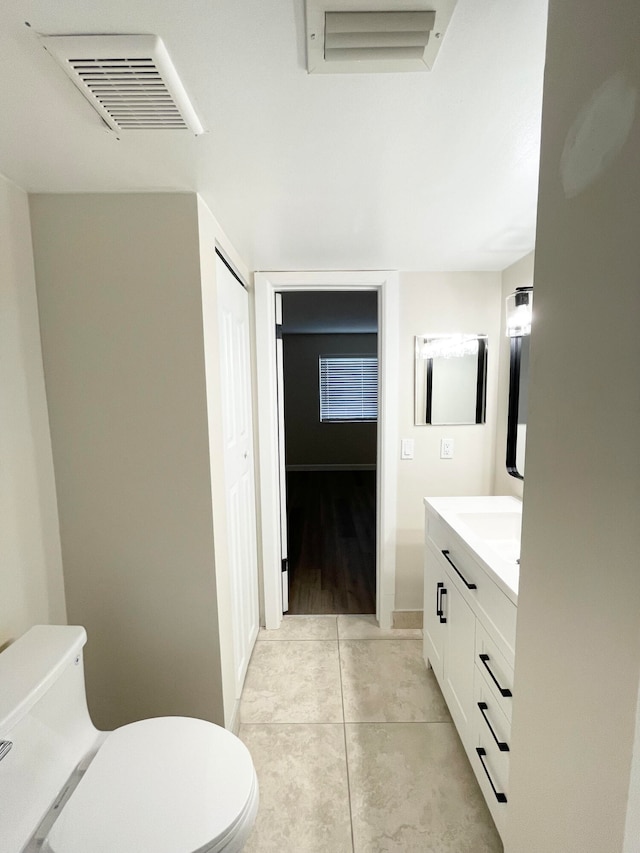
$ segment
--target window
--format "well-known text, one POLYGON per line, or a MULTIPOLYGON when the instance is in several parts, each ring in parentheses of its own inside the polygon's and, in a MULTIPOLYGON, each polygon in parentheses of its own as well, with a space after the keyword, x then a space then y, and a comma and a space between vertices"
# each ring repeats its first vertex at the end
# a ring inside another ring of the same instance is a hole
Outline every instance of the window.
POLYGON ((372 356, 319 356, 320 382, 320 422, 377 421, 378 370, 377 358, 372 356))

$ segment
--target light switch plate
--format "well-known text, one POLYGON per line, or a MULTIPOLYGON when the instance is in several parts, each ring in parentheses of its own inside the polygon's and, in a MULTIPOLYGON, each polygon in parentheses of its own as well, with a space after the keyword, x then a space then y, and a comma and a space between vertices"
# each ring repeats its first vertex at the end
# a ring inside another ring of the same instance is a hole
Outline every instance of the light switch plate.
POLYGON ((453 458, 454 454, 454 440, 451 438, 442 438, 440 448, 440 459, 449 459, 453 458))
POLYGON ((414 439, 403 438, 401 441, 401 459, 409 460, 414 458, 414 439))

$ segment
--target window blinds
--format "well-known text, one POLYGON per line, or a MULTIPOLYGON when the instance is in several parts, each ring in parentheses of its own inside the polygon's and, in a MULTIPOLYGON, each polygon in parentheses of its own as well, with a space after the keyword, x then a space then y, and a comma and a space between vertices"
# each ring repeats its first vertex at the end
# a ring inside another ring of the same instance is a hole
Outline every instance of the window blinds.
POLYGON ((320 422, 341 421, 377 421, 378 369, 377 358, 369 356, 321 356, 319 360, 320 382, 320 422))

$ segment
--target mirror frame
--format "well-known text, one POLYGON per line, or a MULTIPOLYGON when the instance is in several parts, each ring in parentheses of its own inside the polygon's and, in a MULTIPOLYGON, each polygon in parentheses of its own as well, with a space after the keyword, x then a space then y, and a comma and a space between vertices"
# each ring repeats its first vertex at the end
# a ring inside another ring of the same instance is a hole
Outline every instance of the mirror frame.
POLYGON ((519 472, 517 468, 518 413, 520 400, 521 375, 523 336, 515 336, 510 338, 510 366, 507 435, 506 458, 506 466, 508 474, 520 480, 524 481, 524 475, 519 472))

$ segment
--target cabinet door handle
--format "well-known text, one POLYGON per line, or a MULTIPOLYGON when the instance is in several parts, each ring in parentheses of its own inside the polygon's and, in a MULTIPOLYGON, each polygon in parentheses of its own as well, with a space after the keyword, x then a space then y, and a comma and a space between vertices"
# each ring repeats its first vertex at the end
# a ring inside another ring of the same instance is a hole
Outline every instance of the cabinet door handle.
POLYGON ((465 585, 469 590, 473 590, 477 589, 476 583, 469 583, 451 559, 449 555, 450 552, 447 550, 442 550, 441 554, 442 553, 445 558, 453 568, 465 585))
POLYGON ((486 750, 481 747, 476 747, 476 750, 485 773, 488 779, 495 796, 498 802, 503 803, 507 803, 507 798, 505 794, 497 790, 494 784, 484 760, 484 756, 486 756, 486 750))
POLYGON ((479 658, 488 672, 493 681, 503 697, 512 697, 512 693, 510 689, 502 687, 494 674, 488 664, 490 658, 488 654, 479 654, 479 658))
POLYGON ((442 603, 442 596, 448 592, 444 587, 444 582, 437 582, 436 607, 436 615, 440 618, 440 623, 446 623, 446 617, 444 617, 444 613, 442 603))
POLYGON ((486 724, 498 747, 501 752, 510 751, 507 743, 499 740, 488 718, 487 712, 488 710, 488 705, 484 702, 478 702, 477 705, 484 719, 486 724))

